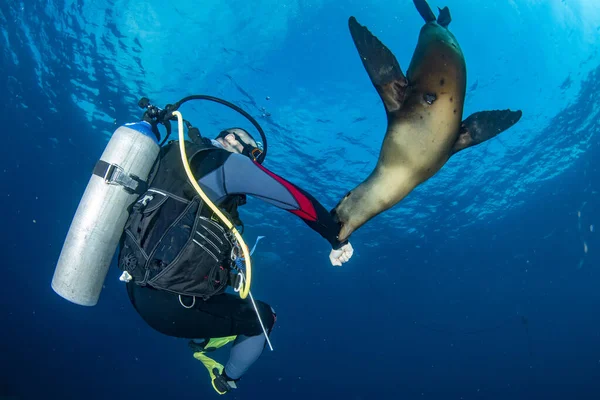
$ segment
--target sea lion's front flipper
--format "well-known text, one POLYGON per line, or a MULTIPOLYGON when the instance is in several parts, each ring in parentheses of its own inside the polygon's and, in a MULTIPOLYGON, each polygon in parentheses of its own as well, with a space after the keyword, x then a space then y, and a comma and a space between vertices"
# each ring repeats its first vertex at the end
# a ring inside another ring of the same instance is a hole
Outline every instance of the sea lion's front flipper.
POLYGON ((364 66, 372 82, 380 96, 388 113, 398 111, 402 106, 406 96, 406 89, 408 85, 408 81, 401 69, 397 60, 390 50, 383 44, 365 27, 359 24, 354 17, 349 17, 349 28, 354 42, 364 66))
POLYGON ((462 122, 460 134, 450 154, 452 155, 469 147, 474 146, 492 138, 511 127, 519 121, 522 115, 522 111, 500 110, 485 111, 474 113, 462 122))

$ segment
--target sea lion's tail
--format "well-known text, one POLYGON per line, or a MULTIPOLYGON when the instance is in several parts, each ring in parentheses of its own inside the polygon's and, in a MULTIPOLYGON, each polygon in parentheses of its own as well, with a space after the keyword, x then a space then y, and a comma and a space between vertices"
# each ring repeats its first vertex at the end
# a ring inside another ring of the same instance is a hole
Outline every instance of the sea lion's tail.
MULTIPOLYGON (((415 6, 420 14, 427 23, 436 21, 435 15, 428 4, 426 0, 413 0, 415 6)), ((438 8, 439 10, 439 15, 437 19, 438 24, 444 27, 448 27, 451 21, 451 17, 450 12, 448 7, 444 7, 443 9, 438 8)))
POLYGON ((437 20, 438 24, 442 26, 447 28, 451 21, 451 17, 449 8, 447 6, 442 9, 438 8, 439 10, 439 15, 437 20))
POLYGON ((431 22, 436 21, 436 19, 435 15, 428 4, 426 0, 413 0, 415 6, 419 12, 420 14, 427 23, 431 22))

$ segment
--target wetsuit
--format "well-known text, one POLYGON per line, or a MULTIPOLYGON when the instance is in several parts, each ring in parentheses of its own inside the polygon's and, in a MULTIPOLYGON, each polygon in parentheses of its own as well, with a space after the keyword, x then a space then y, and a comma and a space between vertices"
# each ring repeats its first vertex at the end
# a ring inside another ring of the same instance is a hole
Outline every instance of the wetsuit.
MULTIPOLYGON (((259 356, 265 344, 265 338, 249 298, 241 299, 238 294, 225 293, 214 296, 205 301, 201 299, 181 296, 186 308, 181 305, 178 295, 166 291, 162 291, 130 282, 127 286, 128 294, 133 305, 142 318, 154 329, 169 336, 192 339, 211 338, 238 335, 225 370, 228 376, 234 379, 239 378, 259 356)), ((323 237, 336 249, 343 245, 337 239, 339 227, 327 210, 311 195, 245 156, 217 148, 200 154, 193 158, 190 166, 202 189, 211 200, 218 206, 231 199, 233 195, 245 194, 258 198, 298 216, 310 227, 323 237)), ((270 332, 275 322, 275 313, 271 307, 263 302, 255 301, 266 329, 270 332)))

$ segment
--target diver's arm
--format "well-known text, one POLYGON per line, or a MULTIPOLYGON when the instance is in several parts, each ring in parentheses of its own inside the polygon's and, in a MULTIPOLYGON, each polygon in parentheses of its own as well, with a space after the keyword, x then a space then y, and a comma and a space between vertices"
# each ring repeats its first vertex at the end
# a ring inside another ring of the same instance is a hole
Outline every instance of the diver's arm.
POLYGON ((337 238, 340 227, 323 205, 308 193, 277 175, 245 156, 237 154, 231 154, 223 164, 224 188, 227 195, 242 194, 251 195, 278 207, 286 210, 300 217, 307 225, 318 233, 330 243, 335 250, 348 242, 340 243, 337 238))

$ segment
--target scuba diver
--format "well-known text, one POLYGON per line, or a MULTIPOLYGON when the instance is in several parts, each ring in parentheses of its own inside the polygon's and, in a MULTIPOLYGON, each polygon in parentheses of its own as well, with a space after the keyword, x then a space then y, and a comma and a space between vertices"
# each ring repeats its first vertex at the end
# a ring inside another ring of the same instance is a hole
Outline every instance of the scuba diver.
MULTIPOLYGON (((276 313, 267 303, 241 298, 237 295, 225 292, 228 287, 238 292, 243 277, 232 272, 236 264, 231 256, 236 247, 228 230, 196 192, 188 179, 180 151, 180 140, 172 140, 160 148, 157 159, 147 179, 147 187, 132 205, 119 242, 118 266, 124 272, 120 279, 125 281, 129 300, 139 315, 152 329, 169 336, 188 339, 195 357, 204 363, 209 371, 214 389, 221 395, 237 387, 236 383, 262 353, 276 320, 276 313), (233 340, 233 345, 225 367, 205 356, 205 352, 216 349, 233 340)), ((186 121, 190 140, 183 141, 189 168, 204 193, 237 226, 244 226, 237 211, 249 195, 296 215, 331 245, 330 262, 339 267, 353 256, 353 248, 348 241, 340 242, 337 237, 340 227, 331 214, 310 194, 262 166, 266 153, 266 138, 260 128, 264 144, 254 139, 249 132, 241 128, 229 128, 222 131, 213 139, 200 136, 199 131, 186 121)), ((138 130, 142 124, 156 128, 155 119, 147 118, 136 125, 138 130)), ((149 110, 154 106, 143 103, 149 110)))
POLYGON ((214 389, 220 394, 226 394, 260 356, 266 344, 272 349, 269 336, 276 319, 275 311, 265 302, 255 302, 250 289, 252 274, 250 251, 237 227, 244 228, 237 209, 245 204, 247 195, 253 196, 299 217, 331 245, 330 262, 339 267, 353 256, 353 248, 346 238, 342 243, 338 238, 340 227, 331 214, 313 196, 262 166, 268 147, 266 135, 254 118, 232 103, 208 95, 191 95, 163 108, 152 105, 145 96, 137 103, 145 111, 141 121, 124 124, 116 129, 97 162, 71 223, 53 275, 51 286, 58 295, 75 304, 89 307, 97 304, 112 260, 118 248, 118 267, 123 271, 119 279, 126 284, 128 296, 135 310, 150 327, 168 336, 188 339, 195 358, 207 367, 214 389), (240 128, 224 129, 213 140, 200 135, 200 131, 184 118, 177 108, 190 100, 204 100, 216 102, 235 110, 249 120, 261 136, 262 142, 256 141, 249 132, 240 128), (233 341, 228 362, 223 366, 205 354, 233 341), (167 141, 171 134, 171 121, 177 120, 178 140, 167 141), (158 124, 165 126, 167 133, 162 142, 158 124), (188 140, 184 136, 184 123, 187 128, 188 140), (227 293, 228 288, 239 294, 227 293))

